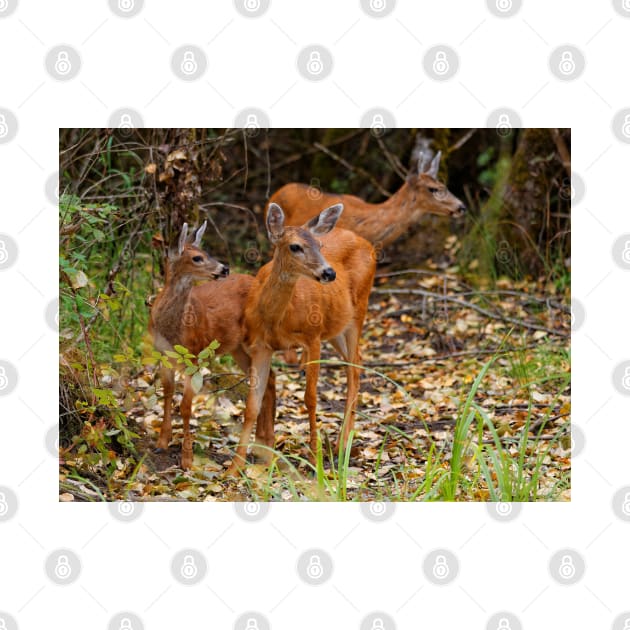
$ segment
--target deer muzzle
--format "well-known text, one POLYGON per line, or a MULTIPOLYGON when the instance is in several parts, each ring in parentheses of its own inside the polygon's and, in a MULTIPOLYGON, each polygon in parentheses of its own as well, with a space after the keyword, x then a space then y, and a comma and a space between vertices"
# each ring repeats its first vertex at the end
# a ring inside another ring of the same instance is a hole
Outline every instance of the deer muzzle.
POLYGON ((336 278, 336 274, 335 270, 330 267, 326 267, 322 272, 320 278, 320 282, 325 283, 333 282, 336 278))

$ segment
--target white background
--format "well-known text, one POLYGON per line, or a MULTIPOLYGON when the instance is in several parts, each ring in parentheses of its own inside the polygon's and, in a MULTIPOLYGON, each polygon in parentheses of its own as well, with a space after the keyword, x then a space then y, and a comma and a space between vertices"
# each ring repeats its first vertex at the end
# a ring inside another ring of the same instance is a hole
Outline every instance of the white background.
POLYGON ((629 106, 630 18, 618 16, 609 0, 590 2, 525 0, 517 16, 498 19, 481 0, 399 1, 394 12, 379 20, 364 14, 358 1, 322 0, 308 3, 272 0, 270 11, 255 20, 241 16, 230 1, 147 2, 141 14, 127 20, 112 14, 106 1, 21 2, 13 15, 0 18, 0 107, 10 109, 20 121, 16 138, 0 147, 0 231, 18 241, 19 257, 11 268, 0 272, 0 357, 17 366, 20 383, 10 395, 0 397, 0 485, 11 487, 20 498, 16 517, 0 524, 0 610, 12 613, 22 630, 106 628, 117 611, 135 611, 148 629, 231 628, 242 611, 258 610, 267 616, 273 629, 359 628, 361 619, 374 609, 389 612, 399 628, 482 628, 495 611, 510 610, 530 629, 611 628, 615 617, 629 608, 630 524, 615 517, 611 502, 615 490, 630 483, 628 401, 613 388, 612 370, 629 355, 627 327, 630 298, 628 272, 617 267, 610 252, 615 239, 630 230, 628 207, 629 146, 616 139, 611 126, 614 113, 629 106), (574 463, 572 504, 526 504, 514 522, 496 522, 483 504, 400 504, 386 523, 366 521, 357 504, 273 504, 266 518, 255 524, 239 518, 231 504, 148 504, 138 520, 124 524, 112 518, 105 504, 58 504, 57 460, 45 449, 44 434, 57 421, 57 337, 44 320, 45 308, 57 294, 58 214, 44 191, 45 180, 58 169, 58 127, 107 126, 112 111, 125 106, 139 110, 147 126, 230 126, 239 111, 252 105, 268 113, 273 126, 357 126, 364 111, 384 106, 403 127, 483 127, 492 110, 505 105, 519 113, 524 126, 572 127, 572 167, 586 182, 586 195, 573 210, 572 293, 586 308, 586 322, 573 336, 573 422, 586 433, 585 447, 574 463), (314 546, 331 552, 335 573, 325 585, 311 588, 299 580, 295 567, 299 552, 314 546), (183 546, 200 549, 208 560, 208 575, 200 585, 185 587, 172 580, 169 560, 183 546), (329 47, 336 63, 330 77, 316 84, 301 78, 295 65, 299 49, 314 42, 329 47), (439 587, 428 584, 422 571, 423 556, 436 547, 450 548, 459 558, 460 572, 454 584, 439 587), (56 82, 44 71, 45 52, 58 43, 73 44, 82 54, 82 70, 71 82, 56 82), (427 48, 442 42, 456 48, 460 58, 459 73, 446 83, 434 82, 423 72, 422 57, 427 48), (574 586, 559 586, 549 575, 548 558, 563 546, 577 549, 587 561, 585 577, 574 586), (204 48, 209 66, 204 78, 187 84, 171 74, 170 54, 187 42, 204 48), (78 552, 84 570, 73 585, 55 586, 43 572, 46 556, 60 546, 78 552), (555 47, 568 42, 581 48, 587 68, 578 80, 563 83, 551 74, 547 60, 555 47))

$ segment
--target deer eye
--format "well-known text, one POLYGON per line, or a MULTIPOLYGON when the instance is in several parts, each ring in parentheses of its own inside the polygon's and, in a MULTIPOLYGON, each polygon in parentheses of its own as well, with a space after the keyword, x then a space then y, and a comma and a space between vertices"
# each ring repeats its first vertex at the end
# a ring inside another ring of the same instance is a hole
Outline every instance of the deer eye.
POLYGON ((439 192, 439 189, 435 187, 429 187, 428 189, 430 193, 435 194, 439 192))
POLYGON ((198 263, 203 262, 203 257, 199 255, 197 255, 192 258, 193 262, 194 262, 198 263))
POLYGON ((292 252, 299 252, 303 251, 303 248, 298 244, 292 243, 294 244, 290 244, 289 247, 292 252))

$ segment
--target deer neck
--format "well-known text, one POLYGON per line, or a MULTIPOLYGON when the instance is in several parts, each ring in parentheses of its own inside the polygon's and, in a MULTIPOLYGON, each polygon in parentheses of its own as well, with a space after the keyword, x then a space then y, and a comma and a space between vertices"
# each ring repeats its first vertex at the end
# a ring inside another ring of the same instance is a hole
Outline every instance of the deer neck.
POLYGON ((271 270, 261 289, 258 307, 262 317, 271 324, 271 327, 282 321, 291 301, 299 275, 294 273, 287 269, 277 250, 272 261, 271 270))
POLYGON ((388 245, 404 233, 415 220, 412 206, 413 202, 409 184, 405 182, 400 189, 384 202, 379 204, 366 204, 351 217, 346 217, 348 221, 348 228, 360 234, 373 244, 383 247, 388 245))
POLYGON ((156 305, 156 311, 154 319, 156 331, 172 345, 181 343, 182 335, 182 327, 188 302, 193 285, 193 281, 191 277, 186 276, 177 278, 172 282, 167 273, 167 282, 162 292, 159 297, 159 301, 156 305))

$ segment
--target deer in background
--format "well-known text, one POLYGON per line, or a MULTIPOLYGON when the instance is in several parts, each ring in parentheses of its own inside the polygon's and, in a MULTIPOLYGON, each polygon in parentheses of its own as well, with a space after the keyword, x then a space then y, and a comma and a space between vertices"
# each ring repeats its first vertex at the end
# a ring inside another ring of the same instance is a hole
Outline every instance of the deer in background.
MULTIPOLYGON (((244 327, 244 310, 248 294, 254 282, 254 277, 241 274, 229 275, 229 267, 210 257, 201 248, 201 240, 207 224, 205 221, 195 234, 193 243, 188 243, 188 225, 184 224, 176 251, 171 251, 168 256, 164 289, 157 297, 151 309, 149 327, 156 349, 163 353, 180 344, 196 355, 214 340, 219 342, 218 354, 230 353, 246 375, 249 371, 250 360, 243 347, 244 327), (195 286, 200 280, 206 283, 195 286)), ((275 417, 275 376, 272 372, 264 394, 260 417, 257 427, 257 440, 267 446, 273 448, 273 425, 275 417)), ((160 375, 164 390, 164 415, 157 446, 158 450, 167 448, 172 436, 171 408, 175 385, 175 369, 160 367, 160 375)), ((180 408, 183 421, 182 468, 189 469, 192 464, 192 440, 189 427, 193 392, 190 375, 185 375, 183 396, 180 408)))
POLYGON ((458 216, 466 210, 464 204, 450 192, 437 178, 441 156, 439 151, 432 159, 426 150, 419 153, 416 170, 409 174, 403 186, 384 202, 377 204, 369 203, 354 195, 323 193, 316 188, 304 184, 290 183, 282 187, 273 194, 266 209, 267 214, 271 204, 279 204, 284 210, 287 225, 294 226, 301 225, 332 204, 341 202, 345 209, 337 227, 353 231, 376 246, 383 248, 390 244, 404 234, 426 214, 442 216, 458 216))
POLYGON ((344 207, 339 203, 324 210, 301 227, 286 227, 284 211, 273 202, 267 209, 266 223, 269 238, 275 248, 272 260, 259 270, 248 299, 245 312, 246 332, 245 346, 251 358, 249 394, 247 400, 244 423, 237 451, 228 474, 238 474, 244 465, 251 432, 260 411, 267 385, 273 351, 296 347, 304 348, 306 379, 305 402, 309 417, 311 459, 317 447, 316 405, 321 342, 328 339, 347 364, 347 396, 345 406, 343 432, 339 441, 345 448, 353 423, 353 414, 359 391, 360 365, 359 341, 375 272, 376 258, 373 246, 354 232, 335 228, 344 207))

